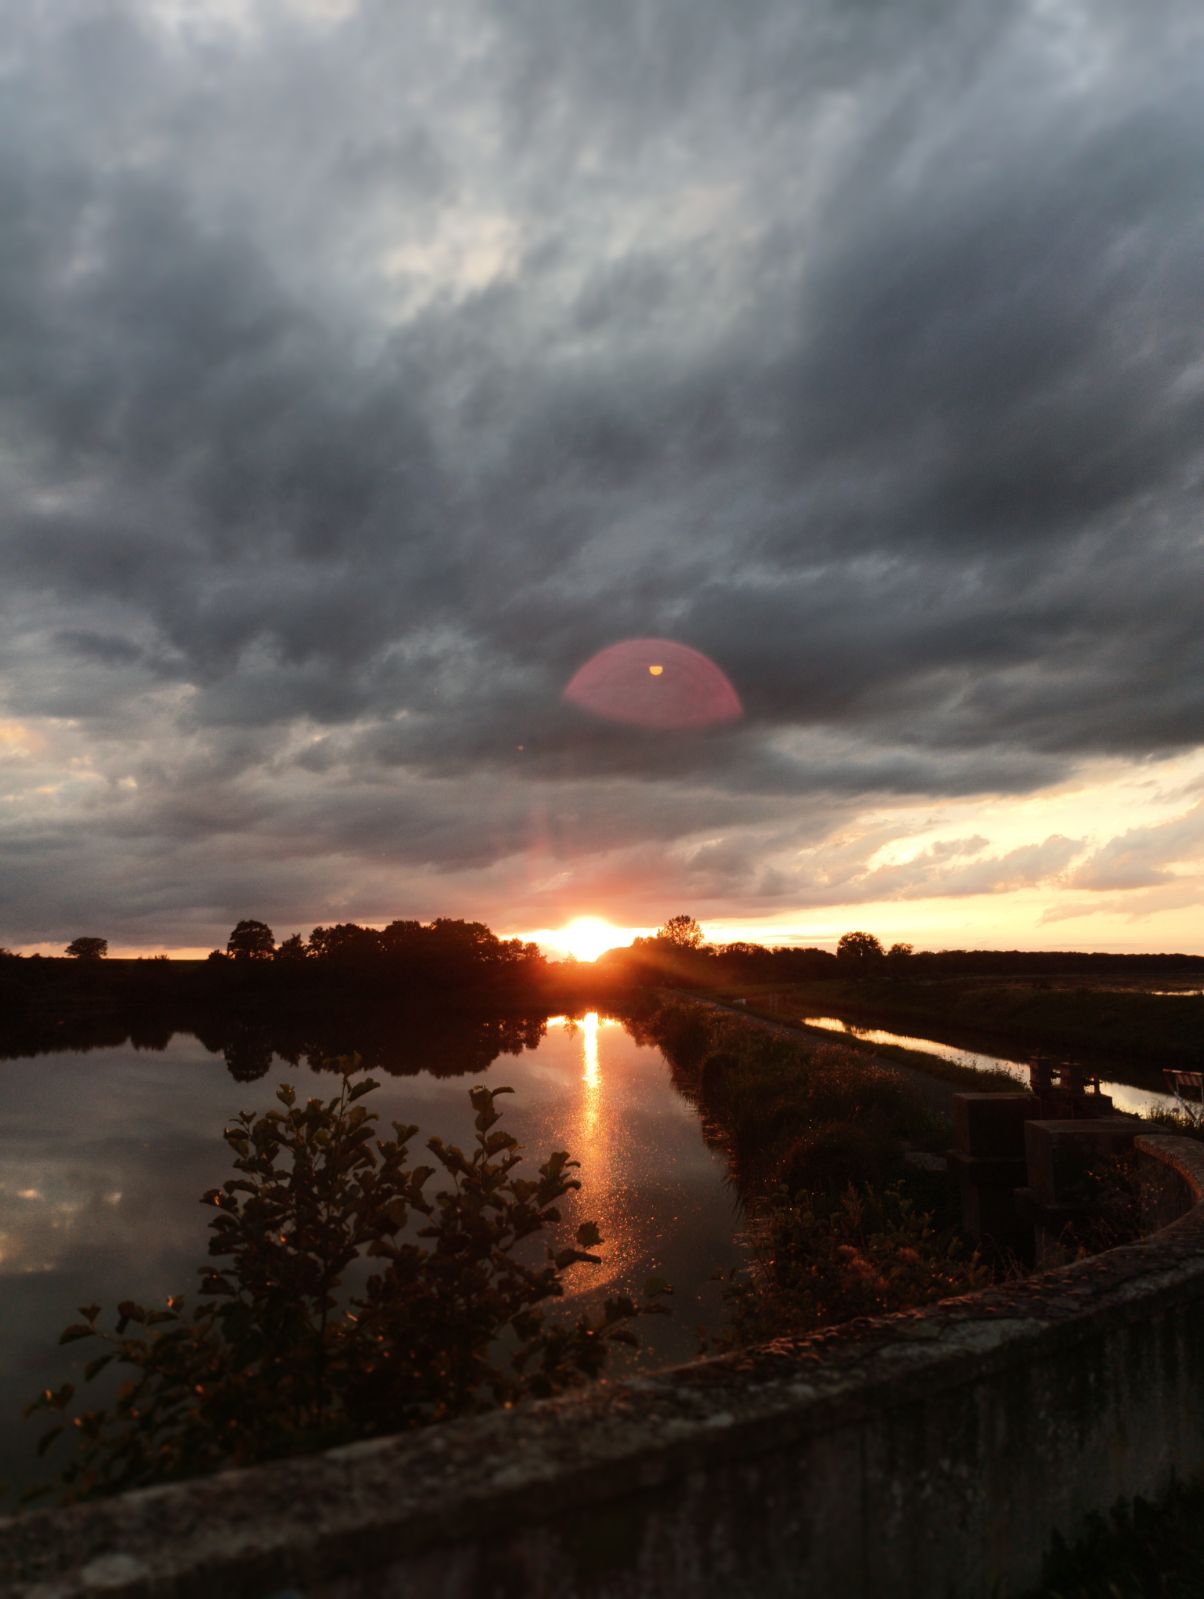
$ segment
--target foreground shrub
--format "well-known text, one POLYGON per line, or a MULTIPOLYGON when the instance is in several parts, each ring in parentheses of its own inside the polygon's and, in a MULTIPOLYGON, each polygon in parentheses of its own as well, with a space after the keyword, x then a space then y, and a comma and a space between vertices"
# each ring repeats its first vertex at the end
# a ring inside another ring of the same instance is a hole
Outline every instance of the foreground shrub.
MULTIPOLYGON (((191 1311, 175 1296, 160 1310, 122 1301, 113 1333, 100 1331, 100 1307, 85 1305, 59 1342, 96 1339, 108 1346, 83 1368, 88 1382, 111 1364, 131 1370, 111 1408, 73 1411, 74 1385, 45 1390, 25 1414, 52 1412, 69 1418, 80 1449, 59 1476, 61 1499, 70 1501, 401 1430, 534 1395, 550 1395, 601 1372, 612 1344, 636 1342, 631 1324, 638 1315, 658 1309, 664 1284, 649 1283, 644 1303, 616 1295, 598 1314, 551 1322, 543 1307, 564 1293, 563 1273, 577 1262, 599 1263, 597 1226, 583 1222, 571 1246, 533 1251, 531 1244, 562 1219, 556 1203, 580 1186, 567 1152, 553 1152, 532 1177, 520 1177, 518 1141, 500 1128, 495 1099, 511 1090, 474 1087, 475 1147, 468 1154, 434 1136, 425 1143, 436 1165, 411 1165, 408 1148, 418 1128, 394 1122, 392 1138, 375 1137, 376 1115, 358 1102, 380 1085, 354 1078, 358 1062, 350 1061, 337 1097, 300 1105, 288 1084, 277 1090, 282 1109, 241 1117, 225 1134, 238 1175, 203 1197, 215 1210, 208 1253, 224 1264, 202 1268, 201 1304, 191 1311), (348 1270, 363 1256, 384 1262, 357 1294, 340 1295, 348 1270), (426 1191, 441 1167, 444 1186, 426 1191)), ((63 1428, 60 1422, 43 1437, 39 1450, 49 1448, 63 1428)))

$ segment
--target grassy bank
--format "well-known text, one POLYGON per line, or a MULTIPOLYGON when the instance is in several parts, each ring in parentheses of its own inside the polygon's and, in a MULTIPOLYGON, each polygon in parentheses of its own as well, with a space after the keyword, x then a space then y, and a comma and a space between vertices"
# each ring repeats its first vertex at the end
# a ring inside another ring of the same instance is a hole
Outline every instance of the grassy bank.
POLYGON ((838 1037, 840 1047, 861 1055, 891 1062, 968 1091, 989 1092, 1015 1091, 1025 1086, 1004 1070, 985 1070, 929 1053, 860 1039, 853 1035, 837 1035, 822 1029, 807 1029, 791 1019, 790 1014, 760 1003, 755 999, 745 1000, 740 1013, 779 1025, 798 1026, 801 1037, 816 1043, 833 1043, 838 1037))
POLYGON ((951 1044, 974 1039, 983 1049, 1023 1057, 1036 1053, 1069 1053, 1129 1064, 1153 1073, 1164 1066, 1198 1070, 1204 1063, 1204 995, 1167 995, 1038 981, 1034 982, 945 979, 932 982, 827 980, 795 985, 788 989, 744 990, 750 1004, 764 1010, 772 999, 778 1017, 829 1012, 856 1021, 924 1033, 951 1044))
POLYGON ((892 1312, 984 1285, 989 1273, 959 1235, 946 1176, 908 1160, 917 1152, 938 1152, 949 1146, 950 1126, 906 1079, 857 1052, 819 1038, 782 1036, 749 1018, 683 1000, 669 1000, 642 1022, 641 1031, 666 1055, 680 1091, 697 1104, 712 1140, 722 1143, 749 1211, 756 1263, 749 1278, 729 1285, 730 1344, 838 1323, 854 1316, 892 1312))

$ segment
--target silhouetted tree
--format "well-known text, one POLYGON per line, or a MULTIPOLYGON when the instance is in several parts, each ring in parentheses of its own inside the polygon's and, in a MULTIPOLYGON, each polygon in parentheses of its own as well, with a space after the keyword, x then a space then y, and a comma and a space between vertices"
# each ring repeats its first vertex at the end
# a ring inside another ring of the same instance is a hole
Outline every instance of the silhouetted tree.
POLYGON ((381 947, 391 958, 412 958, 421 950, 426 930, 420 921, 396 919, 385 927, 379 935, 381 947))
POLYGON ((837 943, 836 959, 855 976, 866 975, 881 968, 885 953, 880 941, 873 935, 860 930, 843 934, 837 943))
POLYGON ((671 917, 658 931, 656 937, 660 940, 681 949, 700 949, 704 941, 701 927, 693 917, 683 913, 671 917))
POLYGON ((66 948, 65 953, 69 956, 85 960, 94 960, 104 958, 108 951, 108 942, 105 938, 90 936, 82 936, 74 939, 66 948))
POLYGON ((275 959, 279 961, 292 962, 305 960, 308 954, 307 945, 298 932, 281 942, 275 952, 275 959))
POLYGON ((895 942, 887 952, 886 958, 889 971, 892 977, 899 977, 905 972, 914 954, 914 948, 910 943, 902 942, 895 942))
POLYGON ((245 919, 238 922, 232 931, 227 943, 227 953, 236 959, 271 959, 275 952, 275 940, 271 929, 263 922, 252 919, 245 919))
POLYGON ((353 923, 343 923, 328 927, 318 926, 312 930, 309 945, 314 956, 320 959, 352 963, 364 962, 381 951, 380 935, 375 929, 365 928, 353 923))

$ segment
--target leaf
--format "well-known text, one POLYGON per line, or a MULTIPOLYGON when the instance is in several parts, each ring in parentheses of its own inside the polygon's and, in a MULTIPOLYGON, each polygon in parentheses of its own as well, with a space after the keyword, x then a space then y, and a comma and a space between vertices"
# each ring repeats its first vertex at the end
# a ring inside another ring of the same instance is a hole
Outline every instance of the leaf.
POLYGON ((576 1235, 577 1243, 587 1248, 603 1243, 602 1236, 596 1224, 591 1221, 583 1222, 578 1228, 576 1235))
POLYGON ((554 1253, 553 1262, 558 1271, 563 1271, 573 1264, 579 1262, 587 1262, 593 1264, 601 1264, 601 1257, 571 1248, 566 1248, 554 1253))
POLYGON ((116 1357, 112 1351, 96 1357, 85 1365, 83 1374, 86 1381, 90 1381, 116 1357))
POLYGON ((604 1318, 607 1323, 633 1317, 637 1312, 634 1302, 627 1294, 622 1294, 606 1301, 604 1307, 604 1318))
POLYGON ((635 1348, 639 1348, 639 1340, 633 1332, 625 1328, 614 1328, 607 1333, 609 1341, 623 1344, 635 1348))
POLYGON ((60 1345, 70 1343, 94 1335, 95 1331, 93 1326, 85 1324, 72 1324, 63 1331, 58 1341, 60 1345))
POLYGON ((36 1453, 39 1458, 44 1455, 50 1444, 64 1431, 61 1424, 50 1429, 41 1436, 36 1447, 36 1453))

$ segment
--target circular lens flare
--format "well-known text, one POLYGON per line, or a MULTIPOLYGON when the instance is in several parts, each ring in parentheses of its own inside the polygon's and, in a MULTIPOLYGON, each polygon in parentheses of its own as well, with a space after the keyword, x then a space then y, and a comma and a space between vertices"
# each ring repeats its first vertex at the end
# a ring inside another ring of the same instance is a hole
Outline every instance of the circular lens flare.
POLYGON ((564 690, 563 699, 599 717, 638 726, 663 729, 699 728, 740 718, 744 711, 735 689, 721 669, 700 651, 676 642, 656 638, 627 640, 604 648, 578 669, 564 690))

